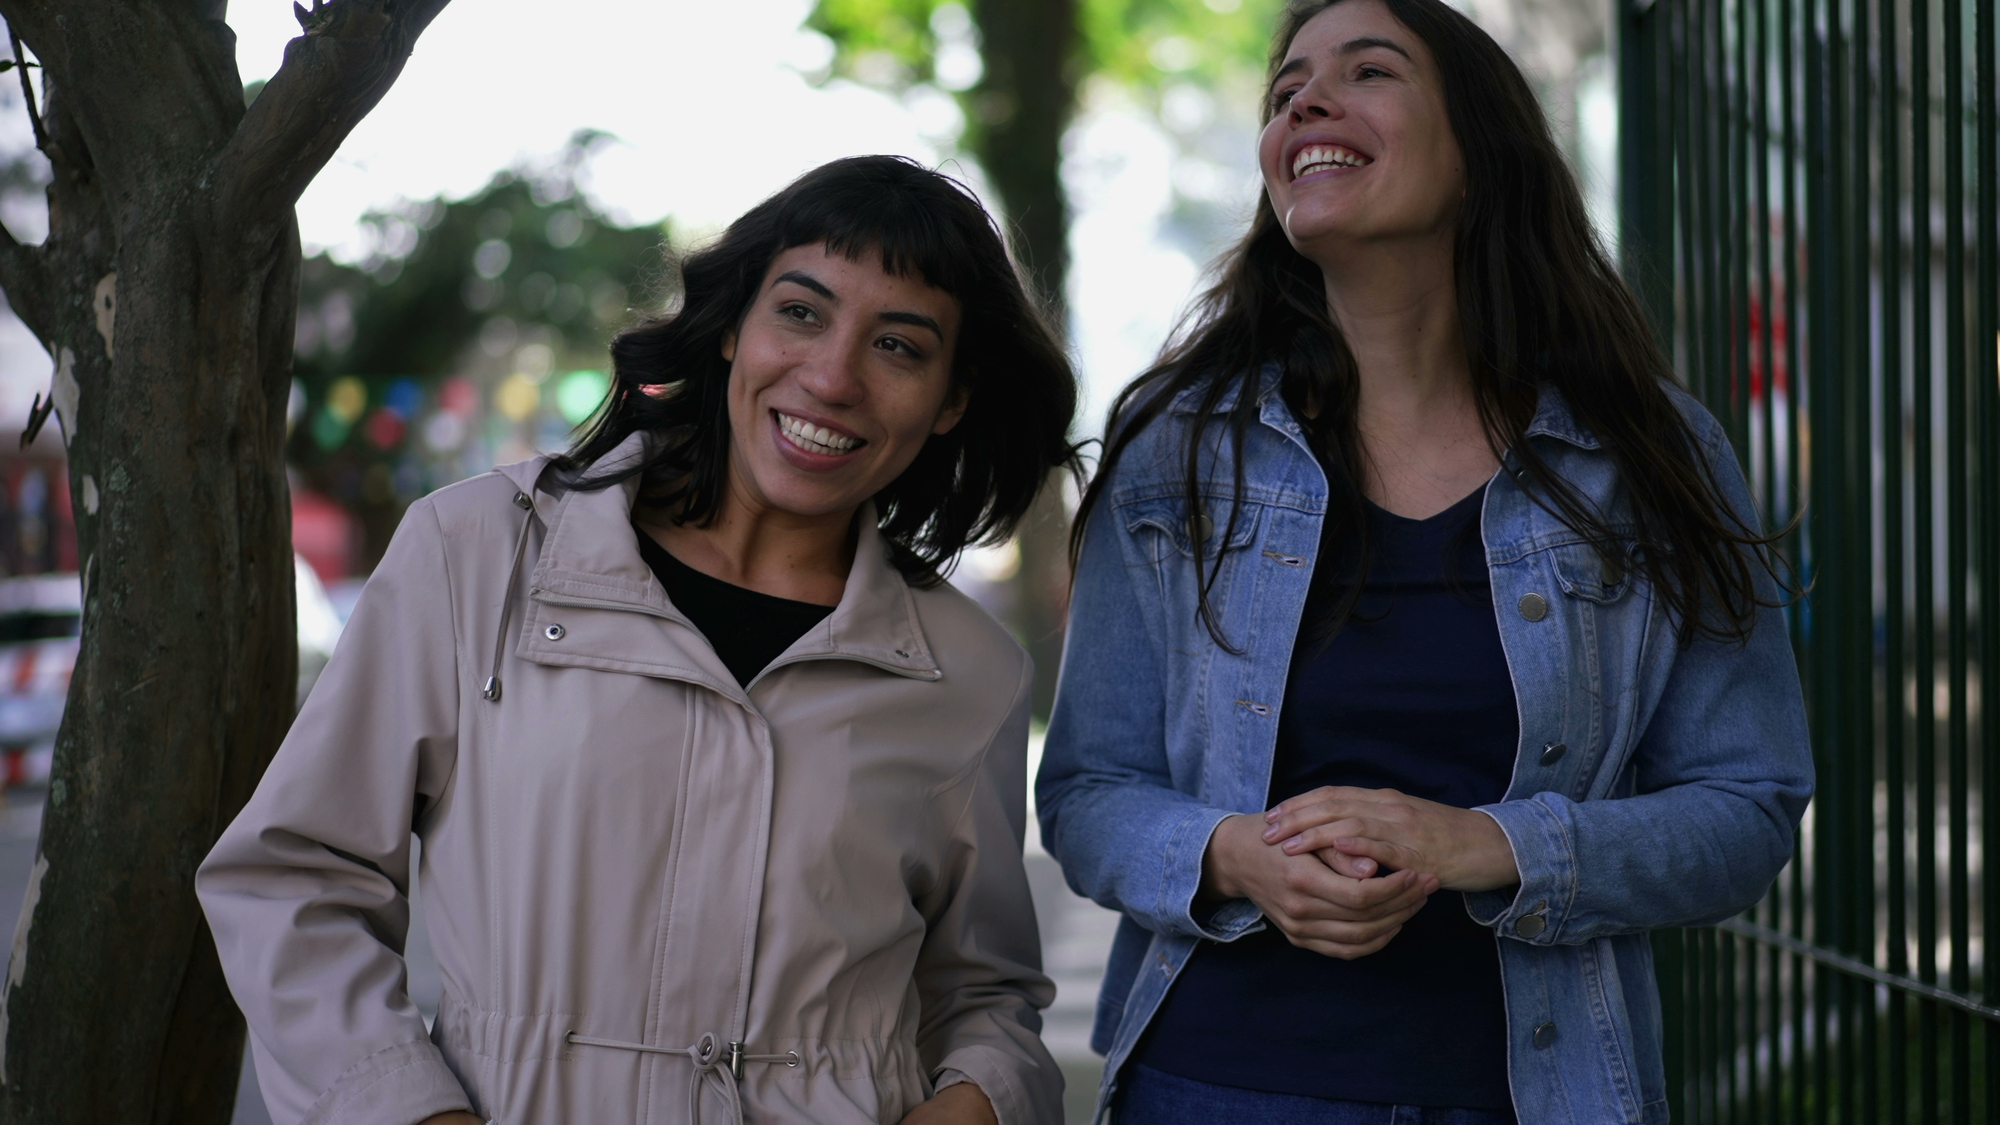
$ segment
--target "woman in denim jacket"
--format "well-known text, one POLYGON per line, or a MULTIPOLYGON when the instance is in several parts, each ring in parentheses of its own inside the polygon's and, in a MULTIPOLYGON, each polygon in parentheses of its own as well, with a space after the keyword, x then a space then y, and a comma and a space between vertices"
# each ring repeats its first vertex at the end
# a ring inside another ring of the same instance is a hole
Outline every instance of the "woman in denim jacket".
POLYGON ((1121 1121, 1664 1123, 1667 1119, 1659 1005, 1646 930, 1722 920, 1755 903, 1788 858, 1813 779, 1803 709, 1766 538, 1720 426, 1677 385, 1635 302, 1593 236, 1578 190, 1520 72, 1491 39, 1439 0, 1293 0, 1276 37, 1260 159, 1266 189, 1251 226, 1173 347, 1122 396, 1078 525, 1076 575, 1061 686, 1037 789, 1043 837, 1077 890, 1124 914, 1099 1002, 1094 1046, 1108 1057, 1099 1103, 1121 1121))

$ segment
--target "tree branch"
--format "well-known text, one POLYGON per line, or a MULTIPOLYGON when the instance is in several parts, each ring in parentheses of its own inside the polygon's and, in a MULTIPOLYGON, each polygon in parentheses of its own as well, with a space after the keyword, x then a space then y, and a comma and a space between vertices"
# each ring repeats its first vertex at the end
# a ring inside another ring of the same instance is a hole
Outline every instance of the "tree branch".
POLYGON ((20 244, 4 226, 0 224, 0 289, 13 311, 39 340, 46 342, 52 337, 54 317, 52 282, 43 260, 41 248, 20 244))
POLYGON ((448 0, 314 0, 312 11, 293 4, 305 34, 287 44, 284 63, 252 104, 217 160, 218 220, 226 227, 253 228, 288 217, 297 199, 354 128, 396 81, 416 40, 448 0))
POLYGON ((37 148, 46 154, 49 148, 41 117, 38 111, 20 37, 10 27, 9 32, 14 64, 19 74, 19 79, 37 148))

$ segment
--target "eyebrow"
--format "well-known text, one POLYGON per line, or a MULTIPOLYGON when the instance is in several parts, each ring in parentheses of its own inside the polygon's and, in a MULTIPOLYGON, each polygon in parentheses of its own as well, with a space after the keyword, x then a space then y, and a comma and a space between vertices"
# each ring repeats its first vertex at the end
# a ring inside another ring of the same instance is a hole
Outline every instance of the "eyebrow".
MULTIPOLYGON (((879 319, 886 322, 904 324, 929 330, 942 342, 946 337, 935 318, 920 313, 893 310, 881 313, 879 319)), ((773 283, 774 287, 779 283, 790 282, 812 291, 823 298, 837 304, 841 300, 830 288, 806 272, 793 269, 781 275, 773 283)))
MULTIPOLYGON (((1372 36, 1353 39, 1341 45, 1334 53, 1338 56, 1343 56, 1371 48, 1381 48, 1390 50, 1410 60, 1415 61, 1405 49, 1391 40, 1372 36)), ((1308 56, 1298 56, 1286 62, 1273 76, 1271 86, 1275 87, 1279 80, 1306 68, 1309 64, 1308 56)))
POLYGON ((789 282, 799 285, 817 294, 825 299, 838 303, 839 297, 827 286, 809 274, 798 270, 793 270, 780 275, 773 283, 774 289, 778 283, 789 282))
POLYGON ((888 311, 881 314, 879 318, 884 321, 924 328, 935 334, 941 344, 945 338, 941 326, 933 318, 919 313, 903 311, 888 311))

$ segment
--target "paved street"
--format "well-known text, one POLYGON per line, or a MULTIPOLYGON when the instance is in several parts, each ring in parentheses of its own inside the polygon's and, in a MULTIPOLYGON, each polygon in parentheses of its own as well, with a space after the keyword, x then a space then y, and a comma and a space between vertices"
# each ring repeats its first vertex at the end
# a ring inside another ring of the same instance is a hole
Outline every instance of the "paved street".
MULTIPOLYGON (((1097 988, 1117 917, 1067 890, 1055 861, 1042 851, 1031 827, 1027 864, 1043 938, 1045 966, 1058 985, 1057 999, 1046 1015, 1045 1039, 1064 1067, 1068 1080, 1068 1123, 1075 1125, 1087 1122, 1099 1071, 1099 1060, 1089 1052, 1087 1043, 1097 988)), ((0 917, 1 933, 13 933, 32 863, 41 821, 41 791, 10 790, 0 802, 0 917)), ((420 893, 408 953, 413 997, 427 1016, 436 1011, 439 977, 424 928, 420 893)), ((247 1064, 234 1125, 270 1125, 247 1064)))

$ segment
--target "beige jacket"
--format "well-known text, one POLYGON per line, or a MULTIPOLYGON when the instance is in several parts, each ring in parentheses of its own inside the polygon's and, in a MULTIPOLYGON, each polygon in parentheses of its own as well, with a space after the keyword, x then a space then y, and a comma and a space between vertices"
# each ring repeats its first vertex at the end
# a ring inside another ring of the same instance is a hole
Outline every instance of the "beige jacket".
POLYGON ((1038 932, 1021 859, 1030 664, 1022 649, 974 603, 950 588, 912 589, 889 564, 868 508, 840 605, 744 690, 665 594, 636 549, 629 487, 551 495, 540 458, 446 488, 411 506, 318 685, 252 799, 205 860, 196 883, 230 983, 248 1018, 261 1086, 275 1121, 406 1125, 457 1107, 509 1125, 897 1122, 944 1078, 976 1081, 1007 1125, 1060 1121, 1062 1078, 1037 1035, 1054 987, 1039 970, 1038 932), (411 829, 422 839, 420 879, 444 996, 430 1033, 405 991, 411 829))

